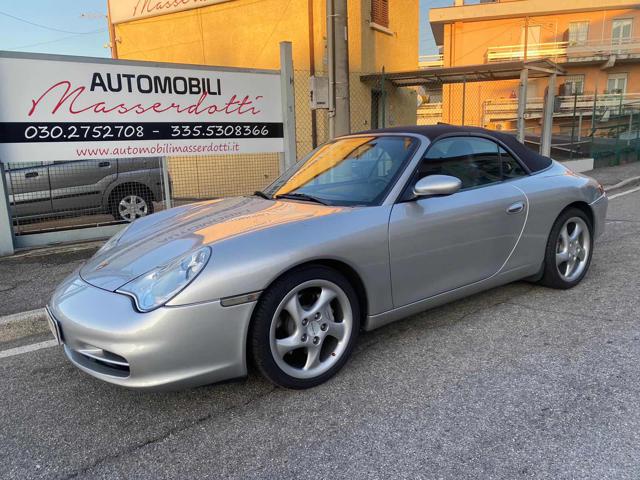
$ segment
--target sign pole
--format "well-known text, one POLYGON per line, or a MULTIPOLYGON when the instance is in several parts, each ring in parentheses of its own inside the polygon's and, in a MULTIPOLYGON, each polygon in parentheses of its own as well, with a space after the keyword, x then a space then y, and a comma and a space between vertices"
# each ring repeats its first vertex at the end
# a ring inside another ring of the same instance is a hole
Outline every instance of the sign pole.
POLYGON ((281 159, 281 171, 285 170, 296 163, 297 156, 296 147, 296 128, 295 105, 294 78, 292 51, 292 42, 280 42, 280 57, 281 71, 280 75, 284 137, 284 153, 281 159))
POLYGON ((0 162, 0 256, 6 256, 13 255, 14 251, 14 244, 13 231, 10 210, 9 211, 8 191, 6 183, 4 166, 2 162, 0 162))
POLYGON ((525 116, 526 112, 527 96, 528 74, 528 68, 524 67, 521 71, 520 76, 517 113, 517 138, 520 143, 525 143, 525 136, 526 120, 525 116))
POLYGON ((553 73, 548 78, 548 87, 544 102, 544 110, 541 139, 540 153, 545 156, 550 156, 552 141, 552 128, 554 112, 556 82, 557 74, 553 73))
POLYGON ((165 209, 169 209, 172 208, 171 190, 170 186, 169 171, 169 164, 167 156, 161 158, 161 162, 163 181, 163 185, 165 205, 165 209))

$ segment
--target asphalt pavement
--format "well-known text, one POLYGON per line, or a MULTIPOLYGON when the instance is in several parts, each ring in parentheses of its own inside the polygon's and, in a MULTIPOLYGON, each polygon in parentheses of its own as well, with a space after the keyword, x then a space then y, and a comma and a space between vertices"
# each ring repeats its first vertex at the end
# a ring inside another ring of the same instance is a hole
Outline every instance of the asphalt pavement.
MULTIPOLYGON (((245 479, 352 478, 524 478, 640 478, 640 296, 640 190, 611 199, 605 236, 597 243, 590 272, 577 288, 561 292, 521 282, 494 289, 362 335, 352 359, 334 379, 310 391, 292 391, 275 388, 253 373, 245 380, 173 393, 138 393, 99 382, 70 366, 58 346, 1 358, 2 352, 51 339, 42 322, 0 324, 0 478, 240 478, 245 479)), ((42 266, 48 288, 51 268, 61 276, 90 254, 94 246, 72 252, 62 250, 59 259, 42 266)), ((4 276, 11 259, 0 262, 0 283, 15 279, 14 291, 22 288, 19 266, 4 276)), ((17 296, 8 302, 3 291, 0 316, 11 312, 25 297, 17 296)), ((37 308, 42 303, 33 283, 32 300, 23 310, 37 308)))

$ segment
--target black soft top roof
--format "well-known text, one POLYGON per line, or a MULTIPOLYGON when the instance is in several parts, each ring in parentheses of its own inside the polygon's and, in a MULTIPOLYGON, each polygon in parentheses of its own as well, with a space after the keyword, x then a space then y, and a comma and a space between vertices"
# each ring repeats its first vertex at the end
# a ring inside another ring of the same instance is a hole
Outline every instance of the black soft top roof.
POLYGON ((368 131, 363 133, 373 133, 377 134, 390 133, 408 133, 421 135, 427 137, 432 142, 442 136, 455 135, 480 135, 490 137, 505 145, 513 153, 526 165, 531 172, 535 172, 543 170, 551 165, 552 160, 528 148, 517 140, 515 136, 508 134, 477 127, 465 126, 457 126, 445 124, 440 124, 431 126, 415 126, 395 127, 368 131))

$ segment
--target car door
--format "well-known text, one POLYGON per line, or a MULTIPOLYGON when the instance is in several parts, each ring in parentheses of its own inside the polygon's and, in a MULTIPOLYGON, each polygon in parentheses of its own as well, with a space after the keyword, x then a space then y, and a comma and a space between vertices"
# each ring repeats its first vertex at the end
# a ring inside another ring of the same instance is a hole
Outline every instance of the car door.
POLYGON ((51 166, 49 171, 51 184, 53 210, 57 212, 100 207, 102 203, 103 194, 107 186, 117 178, 117 160, 81 160, 71 162, 58 162, 51 166))
POLYGON ((5 178, 8 189, 9 200, 11 207, 13 217, 21 217, 47 215, 51 213, 52 208, 50 190, 48 167, 46 163, 42 162, 35 162, 27 164, 10 164, 5 171, 5 178))
POLYGON ((453 175, 462 181, 461 191, 449 196, 421 198, 400 202, 394 205, 390 216, 389 231, 391 276, 394 304, 398 307, 484 280, 496 274, 506 262, 517 243, 524 226, 528 207, 526 196, 516 185, 518 178, 527 174, 518 162, 503 166, 500 147, 491 140, 474 137, 450 137, 435 142, 426 153, 409 187, 410 191, 418 179, 431 174, 453 175))

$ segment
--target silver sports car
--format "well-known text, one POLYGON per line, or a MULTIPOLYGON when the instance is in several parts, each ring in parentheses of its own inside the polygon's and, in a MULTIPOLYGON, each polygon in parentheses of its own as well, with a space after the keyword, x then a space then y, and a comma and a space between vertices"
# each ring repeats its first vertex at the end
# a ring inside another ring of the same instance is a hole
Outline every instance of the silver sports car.
POLYGON ((72 364, 95 377, 122 386, 147 389, 178 388, 245 376, 250 361, 274 384, 292 388, 309 388, 330 379, 346 362, 361 330, 371 330, 423 310, 522 278, 561 290, 577 285, 588 271, 596 238, 603 232, 607 198, 600 184, 524 147, 509 135, 478 129, 441 125, 380 130, 342 137, 316 149, 263 191, 252 196, 208 201, 175 208, 139 219, 108 241, 96 255, 58 287, 48 307, 52 328, 72 364))

